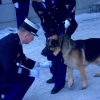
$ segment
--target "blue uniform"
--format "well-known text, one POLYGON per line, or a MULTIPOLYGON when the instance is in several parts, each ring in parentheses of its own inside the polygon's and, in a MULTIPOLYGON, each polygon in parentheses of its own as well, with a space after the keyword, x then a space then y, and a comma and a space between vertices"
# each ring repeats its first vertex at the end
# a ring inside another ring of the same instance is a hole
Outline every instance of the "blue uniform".
POLYGON ((33 1, 32 4, 32 6, 37 14, 41 21, 41 25, 43 29, 45 32, 46 33, 44 33, 46 38, 50 37, 50 33, 51 25, 48 20, 50 19, 50 16, 49 16, 47 11, 44 5, 40 2, 33 1))
POLYGON ((41 21, 41 24, 43 28, 46 33, 46 37, 48 37, 52 34, 50 34, 50 29, 52 28, 55 34, 60 35, 63 33, 65 33, 65 30, 64 23, 67 18, 69 20, 71 24, 67 29, 66 34, 70 36, 73 34, 77 27, 78 26, 76 21, 75 20, 75 15, 76 1, 74 0, 45 0, 44 7, 43 5, 40 1, 40 3, 38 3, 35 1, 32 2, 32 5, 34 9, 38 15, 41 21), (66 6, 67 4, 67 8, 66 6))
MULTIPOLYGON (((70 38, 72 34, 73 34, 77 27, 78 26, 76 21, 75 20, 75 12, 76 4, 76 0, 45 0, 45 2, 39 2, 39 3, 35 1, 32 2, 32 5, 34 9, 38 15, 41 20, 41 24, 45 32, 45 34, 46 38, 50 37, 52 34, 50 33, 50 29, 52 29, 54 33, 58 35, 58 36, 64 33, 68 35, 70 38), (66 33, 65 30, 64 24, 66 19, 70 21, 70 26, 68 27, 66 33), (67 4, 67 8, 66 6, 67 4)), ((64 65, 63 56, 62 58, 62 54, 61 52, 56 56, 53 55, 53 54, 47 57, 49 61, 50 60, 53 61, 53 65, 50 69, 51 74, 52 72, 53 78, 55 81, 55 86, 58 87, 63 87, 65 84, 66 71, 67 67, 68 66, 64 65)))
POLYGON ((18 3, 19 4, 19 8, 16 8, 16 12, 17 24, 18 29, 22 23, 23 23, 24 19, 28 17, 29 9, 30 0, 12 0, 14 4, 15 3, 18 3))
POLYGON ((2 4, 1 0, 0 0, 0 4, 2 4))
POLYGON ((54 32, 55 33, 59 35, 62 35, 60 34, 65 33, 65 29, 64 24, 66 19, 70 21, 71 25, 67 28, 66 34, 70 36, 73 34, 77 27, 77 24, 75 20, 75 15, 76 1, 74 0, 45 0, 46 10, 47 10, 49 15, 49 16, 53 19, 48 21, 51 22, 52 22, 52 28, 54 32), (66 6, 67 4, 67 8, 66 6))
POLYGON ((20 65, 23 65, 28 68, 31 69, 34 67, 35 61, 32 60, 28 58, 27 59, 23 52, 21 42, 19 38, 18 34, 13 34, 13 33, 5 37, 0 40, 0 94, 4 94, 5 96, 3 100, 22 100, 23 97, 33 82, 35 78, 33 77, 29 77, 30 71, 25 68, 20 67, 20 65), (19 70, 20 69, 22 70, 19 70))
POLYGON ((62 52, 58 52, 60 53, 56 56, 53 55, 53 54, 47 57, 49 61, 50 59, 53 63, 51 64, 53 64, 51 68, 50 67, 50 72, 51 72, 53 76, 51 77, 53 78, 55 82, 55 86, 61 88, 65 85, 65 83, 66 71, 67 67, 64 63, 63 57, 62 56, 62 52))

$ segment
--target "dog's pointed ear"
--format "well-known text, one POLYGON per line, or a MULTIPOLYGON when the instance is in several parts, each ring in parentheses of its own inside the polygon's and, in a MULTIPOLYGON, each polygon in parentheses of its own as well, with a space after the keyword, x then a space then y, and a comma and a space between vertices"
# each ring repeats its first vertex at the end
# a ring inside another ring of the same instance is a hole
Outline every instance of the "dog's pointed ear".
POLYGON ((61 40, 64 40, 64 38, 69 39, 69 36, 66 34, 61 34, 60 36, 61 40))
POLYGON ((52 28, 51 27, 50 32, 50 36, 57 35, 57 33, 56 35, 52 28))
POLYGON ((55 35, 53 35, 49 38, 52 39, 58 39, 58 37, 55 33, 55 35))
POLYGON ((50 36, 54 35, 53 29, 51 27, 50 32, 50 36))

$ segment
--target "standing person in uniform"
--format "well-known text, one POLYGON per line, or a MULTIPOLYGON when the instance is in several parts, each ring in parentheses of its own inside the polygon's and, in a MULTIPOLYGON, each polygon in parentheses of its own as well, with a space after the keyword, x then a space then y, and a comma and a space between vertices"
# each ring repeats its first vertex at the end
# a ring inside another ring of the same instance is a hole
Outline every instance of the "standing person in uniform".
POLYGON ((1 0, 0 1, 0 10, 1 8, 1 4, 2 4, 1 0))
POLYGON ((2 4, 1 0, 0 1, 0 6, 2 4))
POLYGON ((48 16, 48 12, 46 11, 46 7, 44 3, 42 2, 40 1, 42 0, 32 0, 32 6, 35 11, 37 14, 41 21, 41 25, 45 33, 44 34, 46 38, 46 39, 50 37, 50 28, 51 30, 50 24, 48 20, 50 19, 50 16, 48 16))
POLYGON ((13 3, 15 7, 16 11, 17 25, 18 29, 19 27, 22 23, 23 23, 24 19, 28 17, 29 10, 30 0, 12 0, 13 3))
MULTIPOLYGON (((53 39, 57 39, 57 35, 58 36, 64 33, 68 35, 70 38, 72 34, 73 34, 77 27, 78 26, 76 21, 75 20, 75 12, 76 4, 76 0, 33 0, 32 5, 34 9, 37 13, 41 20, 41 23, 45 24, 45 30, 44 28, 42 24, 42 26, 46 34, 47 38, 51 36, 49 32, 47 31, 46 30, 47 29, 49 29, 50 32, 50 29, 52 29, 55 35, 51 37, 53 37, 53 39), (66 6, 67 4, 67 8, 66 6), (42 5, 42 9, 41 7, 42 5), (47 28, 46 26, 47 24, 47 28)), ((51 79, 47 80, 47 83, 55 83, 55 85, 51 91, 51 94, 57 93, 58 92, 64 87, 65 83, 66 71, 67 67, 68 66, 64 65, 63 56, 62 58, 62 54, 59 50, 58 54, 54 55, 53 54, 47 57, 47 58, 53 62, 53 64, 51 68, 50 67, 50 71, 52 74, 53 75, 51 79)))
POLYGON ((37 25, 33 23, 29 20, 26 18, 22 24, 19 28, 17 33, 16 34, 12 33, 6 36, 0 40, 0 100, 2 100, 1 96, 2 94, 5 95, 3 99, 4 100, 22 100, 22 99, 29 88, 34 81, 36 76, 37 78, 39 75, 39 71, 33 68, 39 67, 43 68, 44 67, 49 67, 50 64, 51 66, 51 62, 47 62, 42 64, 43 63, 39 63, 28 58, 24 55, 22 47, 22 44, 29 44, 33 39, 34 41, 34 36, 37 36, 37 34, 36 34, 39 28, 38 25, 37 25), (24 66, 26 67, 22 67, 22 65, 24 66))

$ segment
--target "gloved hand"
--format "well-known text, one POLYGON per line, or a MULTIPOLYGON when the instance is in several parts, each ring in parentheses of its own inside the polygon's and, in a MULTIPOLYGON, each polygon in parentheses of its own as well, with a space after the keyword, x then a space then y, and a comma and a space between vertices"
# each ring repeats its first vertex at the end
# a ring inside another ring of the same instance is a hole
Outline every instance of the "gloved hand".
POLYGON ((15 8, 17 8, 18 10, 19 6, 18 2, 17 2, 15 3, 14 4, 15 8))
POLYGON ((45 0, 42 0, 42 2, 45 2, 45 0))
POLYGON ((30 73, 29 77, 35 77, 39 78, 40 72, 38 70, 34 69, 32 69, 31 71, 30 69, 30 73))
POLYGON ((70 22, 67 20, 65 20, 65 26, 64 24, 65 28, 68 28, 70 26, 70 22))
POLYGON ((51 67, 52 65, 52 61, 47 61, 44 63, 40 63, 40 68, 42 68, 51 67))

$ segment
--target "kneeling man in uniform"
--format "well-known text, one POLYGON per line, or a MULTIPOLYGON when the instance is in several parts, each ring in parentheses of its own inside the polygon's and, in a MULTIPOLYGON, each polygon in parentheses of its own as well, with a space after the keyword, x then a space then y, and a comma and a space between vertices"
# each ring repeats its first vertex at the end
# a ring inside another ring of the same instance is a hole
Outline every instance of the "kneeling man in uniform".
POLYGON ((29 88, 34 81, 36 76, 37 78, 39 75, 39 71, 34 68, 37 67, 47 67, 52 63, 45 63, 41 64, 26 57, 23 52, 22 45, 23 44, 29 44, 33 39, 34 41, 34 36, 39 36, 36 34, 39 28, 39 26, 32 22, 28 19, 26 18, 20 27, 19 26, 18 33, 12 33, 6 36, 0 40, 0 100, 2 100, 1 96, 3 93, 4 97, 3 100, 22 100, 22 99, 29 88), (21 66, 23 65, 24 67, 21 66))

